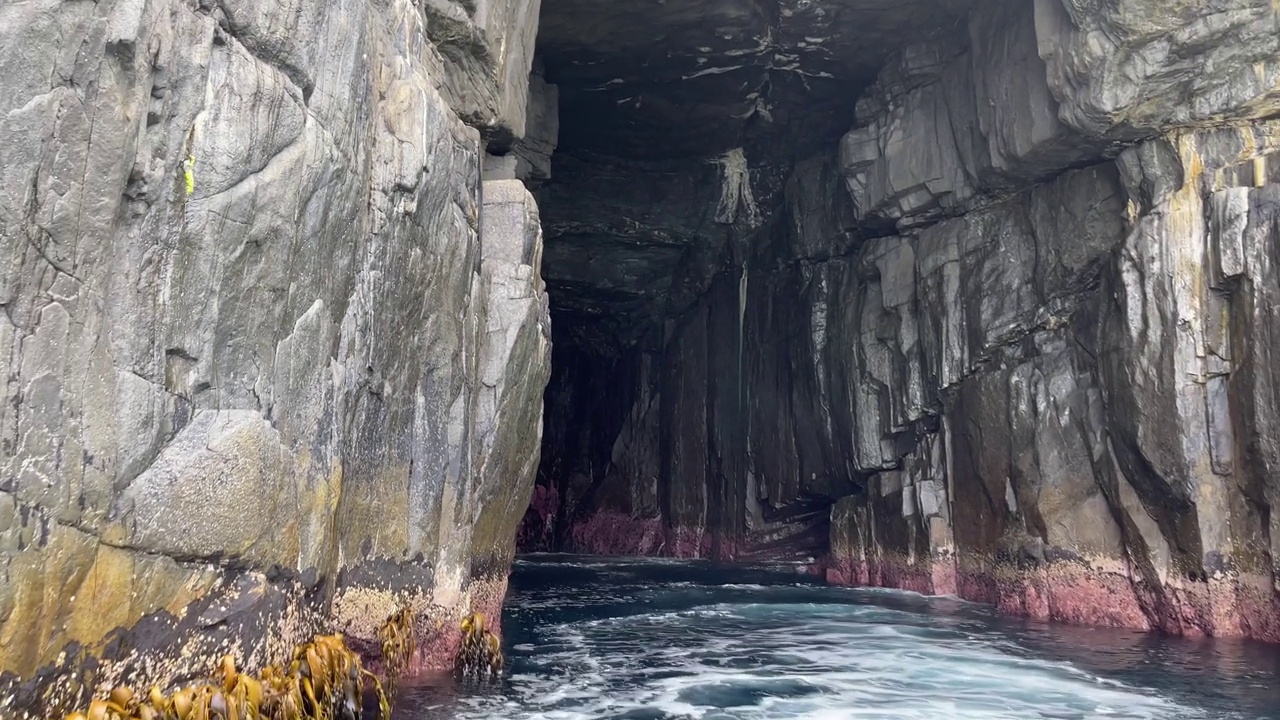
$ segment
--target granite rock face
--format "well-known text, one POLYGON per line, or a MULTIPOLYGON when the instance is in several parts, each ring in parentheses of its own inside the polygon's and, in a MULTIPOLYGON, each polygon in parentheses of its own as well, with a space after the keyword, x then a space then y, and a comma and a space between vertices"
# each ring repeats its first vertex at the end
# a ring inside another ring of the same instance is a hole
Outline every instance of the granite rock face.
MULTIPOLYGON (((1006 612, 1062 621, 1280 640, 1280 548, 1278 544, 1272 315, 1280 156, 1280 18, 1272 2, 1183 3, 1038 1, 1031 3, 980 2, 953 10, 964 17, 926 38, 904 37, 860 93, 844 129, 804 142, 756 143, 748 131, 731 150, 686 134, 718 176, 663 166, 618 139, 607 185, 591 178, 610 139, 564 127, 552 182, 542 190, 551 259, 566 251, 574 261, 550 264, 553 312, 576 320, 558 325, 537 511, 526 517, 533 545, 591 551, 774 559, 803 563, 836 582, 900 587, 991 602, 1006 612), (589 185, 602 199, 585 209, 568 202, 574 182, 589 185), (724 213, 725 198, 752 198, 752 212, 724 213), (589 261, 569 245, 580 242, 598 255, 589 261)), ((607 64, 590 72, 617 73, 615 86, 630 89, 633 77, 607 64)), ((561 93, 582 92, 565 70, 561 93)), ((545 59, 549 72, 576 55, 545 59)), ((629 127, 656 122, 650 109, 629 127)), ((658 84, 649 95, 676 97, 658 84)), ((791 116, 781 96, 777 118, 791 116)))
POLYGON ((87 4, 37 0, 0 7, 0 341, 4 395, 0 421, 0 693, 10 703, 79 701, 98 684, 125 678, 162 683, 205 671, 220 654, 235 647, 252 668, 314 630, 343 629, 358 642, 403 602, 415 604, 426 629, 446 624, 418 664, 445 662, 455 616, 474 609, 493 614, 500 603, 515 530, 530 493, 540 433, 541 394, 549 371, 549 331, 537 206, 519 181, 481 182, 481 155, 523 134, 538 3, 285 2, 127 0, 87 4), (433 14, 447 14, 469 33, 465 46, 432 38, 433 14))

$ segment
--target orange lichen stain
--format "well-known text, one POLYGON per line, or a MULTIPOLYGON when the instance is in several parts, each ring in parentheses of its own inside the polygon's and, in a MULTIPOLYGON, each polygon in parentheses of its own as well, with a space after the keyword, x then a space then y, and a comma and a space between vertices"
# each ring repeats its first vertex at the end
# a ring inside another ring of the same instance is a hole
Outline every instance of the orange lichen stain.
POLYGON ((1177 143, 1180 155, 1182 159, 1186 173, 1186 184, 1191 185, 1196 182, 1202 177, 1204 170, 1203 160, 1198 152, 1193 134, 1188 133, 1179 133, 1177 137, 1177 143))
POLYGON ((1177 143, 1184 168, 1185 181, 1183 186, 1171 196, 1168 215, 1169 231, 1174 238, 1188 238, 1197 229, 1203 204, 1199 191, 1199 184, 1204 174, 1204 164, 1192 135, 1184 133, 1177 136, 1177 143))
POLYGON ((1257 140, 1252 131, 1252 128, 1244 128, 1239 131, 1243 144, 1243 148, 1238 157, 1239 161, 1243 162, 1255 157, 1259 153, 1257 140))

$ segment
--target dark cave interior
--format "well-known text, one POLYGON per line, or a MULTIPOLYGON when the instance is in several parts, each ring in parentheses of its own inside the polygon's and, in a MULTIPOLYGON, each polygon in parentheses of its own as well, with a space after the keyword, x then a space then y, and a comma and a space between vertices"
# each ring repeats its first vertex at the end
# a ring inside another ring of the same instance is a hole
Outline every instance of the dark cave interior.
POLYGON ((520 537, 521 549, 802 560, 826 553, 830 507, 837 498, 861 492, 851 447, 826 447, 811 424, 824 415, 820 389, 792 368, 820 324, 797 301, 815 281, 813 263, 857 252, 864 239, 892 233, 892 222, 858 220, 841 171, 840 138, 855 122, 866 91, 893 53, 915 43, 952 38, 963 46, 969 2, 960 0, 868 0, 834 6, 803 0, 758 3, 736 0, 603 6, 583 0, 547 0, 543 5, 535 67, 559 92, 559 140, 548 176, 533 184, 546 234, 543 272, 552 302, 553 371, 545 396, 544 433, 537 488, 520 537))

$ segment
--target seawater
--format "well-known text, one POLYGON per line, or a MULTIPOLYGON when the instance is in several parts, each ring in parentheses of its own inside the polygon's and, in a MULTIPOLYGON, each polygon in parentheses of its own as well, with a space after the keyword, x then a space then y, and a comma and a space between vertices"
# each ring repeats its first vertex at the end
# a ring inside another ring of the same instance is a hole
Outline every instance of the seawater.
POLYGON ((508 674, 498 685, 478 688, 441 680, 400 690, 395 720, 581 720, 610 718, 620 720, 909 719, 1076 720, 1169 719, 1280 720, 1280 647, 1232 640, 1190 640, 1115 629, 1070 627, 997 617, 989 608, 951 598, 932 598, 896 591, 838 588, 773 568, 726 567, 704 562, 589 558, 550 555, 521 558, 513 570, 504 621, 508 674))

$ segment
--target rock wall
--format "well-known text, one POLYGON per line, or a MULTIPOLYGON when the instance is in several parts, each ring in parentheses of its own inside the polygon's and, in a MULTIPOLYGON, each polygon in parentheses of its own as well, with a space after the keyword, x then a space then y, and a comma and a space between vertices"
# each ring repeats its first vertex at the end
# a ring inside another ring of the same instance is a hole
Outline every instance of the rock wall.
POLYGON ((446 662, 458 615, 473 610, 497 614, 516 527, 529 496, 541 431, 541 396, 549 371, 549 331, 537 206, 518 180, 481 181, 482 153, 522 137, 538 2, 283 2, 120 0, 93 3, 34 0, 0 6, 0 349, 4 396, 0 425, 0 715, 41 706, 54 713, 112 681, 166 682, 202 674, 227 650, 256 668, 316 630, 345 630, 359 644, 401 603, 413 603, 426 638, 420 669, 446 662), (467 44, 433 37, 432 13, 447 14, 467 44))
POLYGON ((870 472, 866 494, 839 499, 832 511, 830 579, 947 593, 989 602, 1008 612, 1055 620, 1280 640, 1280 601, 1272 508, 1280 488, 1267 471, 1268 411, 1259 411, 1257 370, 1271 353, 1257 323, 1266 305, 1262 266, 1244 262, 1250 243, 1272 239, 1278 124, 1258 118, 1275 113, 1280 101, 1280 15, 1270 3, 1235 2, 1229 10, 1123 2, 1104 12, 1046 0, 1017 18, 973 13, 967 46, 923 78, 910 51, 883 75, 864 107, 866 121, 846 136, 841 149, 845 175, 860 215, 891 219, 901 233, 864 247, 859 389, 872 395, 854 408, 860 471, 870 472), (898 442, 907 426, 928 416, 938 427, 906 449, 898 442), (1039 57, 1045 72, 1024 72, 1039 57))
POLYGON ((553 379, 548 412, 590 394, 614 407, 596 439, 544 449, 544 501, 559 509, 537 513, 554 545, 607 552, 688 554, 812 561, 833 581, 952 593, 1037 618, 1280 640, 1280 528, 1271 511, 1280 495, 1274 466, 1272 264, 1280 234, 1280 101, 1280 14, 1269 0, 1218 3, 1038 1, 1018 4, 978 3, 958 31, 901 50, 858 101, 856 124, 831 151, 795 158, 749 154, 749 188, 761 206, 752 223, 739 216, 717 247, 697 300, 625 353, 582 358, 574 383, 553 379))
MULTIPOLYGON (((880 243, 918 257, 895 285, 925 333, 874 338, 872 348, 893 357, 898 376, 914 374, 910 363, 923 361, 928 414, 938 416, 940 428, 901 460, 890 452, 862 466, 872 472, 866 496, 840 499, 833 511, 831 579, 843 582, 881 584, 983 600, 1015 613, 1056 620, 1279 639, 1270 509, 1277 490, 1257 452, 1269 421, 1256 411, 1255 368, 1271 352, 1256 342, 1258 295, 1242 266, 1222 272, 1220 254, 1275 235, 1267 204, 1274 180, 1256 160, 1276 151, 1277 125, 1181 132, 1126 150, 1116 162, 1071 172, 1004 203, 880 243), (1162 188, 1156 196, 1141 201, 1143 185, 1162 188), (1169 161, 1145 166, 1142 157, 1169 161)), ((874 409, 898 406, 920 409, 912 385, 881 382, 871 412, 854 409, 873 442, 890 443, 897 429, 874 409)), ((873 297, 872 322, 901 307, 873 297)))

